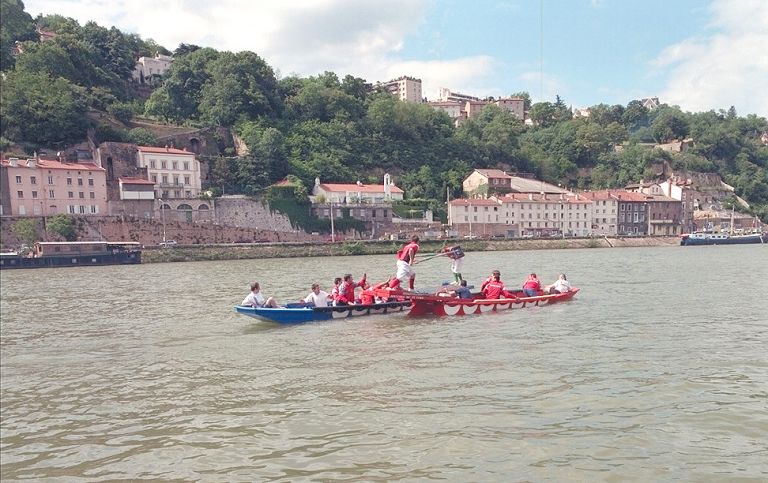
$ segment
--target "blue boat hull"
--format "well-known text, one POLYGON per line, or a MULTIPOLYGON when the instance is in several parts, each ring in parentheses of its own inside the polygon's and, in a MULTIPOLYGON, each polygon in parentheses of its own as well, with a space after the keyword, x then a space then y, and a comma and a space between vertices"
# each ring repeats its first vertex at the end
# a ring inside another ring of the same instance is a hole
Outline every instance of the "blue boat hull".
POLYGON ((365 305, 333 306, 325 307, 312 307, 292 306, 272 308, 268 307, 259 308, 239 306, 234 307, 237 313, 261 320, 283 324, 295 324, 351 317, 401 312, 410 307, 410 301, 392 302, 365 305))

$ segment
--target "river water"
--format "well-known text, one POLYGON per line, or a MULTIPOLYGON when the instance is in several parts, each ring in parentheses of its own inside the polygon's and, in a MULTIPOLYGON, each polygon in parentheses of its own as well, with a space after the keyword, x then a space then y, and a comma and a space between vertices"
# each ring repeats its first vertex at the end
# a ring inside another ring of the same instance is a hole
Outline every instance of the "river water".
MULTIPOLYGON (((705 481, 768 480, 768 246, 729 246, 558 250, 467 253, 464 275, 476 284, 496 267, 509 285, 518 286, 532 270, 548 284, 563 270, 581 291, 572 302, 476 316, 413 319, 399 313, 286 327, 260 322, 233 313, 252 280, 260 280, 265 293, 290 302, 309 292, 310 282, 319 281, 327 290, 334 275, 367 273, 372 281, 385 279, 394 268, 394 256, 303 258, 6 271, 1 273, 0 404, 1 480, 70 481, 136 480, 215 481, 403 480, 494 481, 705 481)), ((417 288, 450 278, 449 260, 438 258, 418 265, 417 288)))

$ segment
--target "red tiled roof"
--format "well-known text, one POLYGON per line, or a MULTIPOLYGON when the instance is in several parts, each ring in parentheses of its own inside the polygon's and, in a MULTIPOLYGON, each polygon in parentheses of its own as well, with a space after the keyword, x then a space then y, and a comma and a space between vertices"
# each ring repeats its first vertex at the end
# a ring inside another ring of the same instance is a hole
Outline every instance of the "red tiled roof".
POLYGON ((156 184, 156 183, 150 180, 145 179, 141 178, 127 177, 121 177, 120 176, 119 181, 124 184, 135 184, 148 185, 152 185, 156 184))
MULTIPOLYGON (((360 185, 356 184, 338 184, 322 183, 318 186, 327 192, 347 192, 384 193, 385 185, 370 185, 364 184, 360 185)), ((402 189, 401 189, 393 185, 390 188, 391 193, 404 193, 402 189)))
MULTIPOLYGON (((71 170, 100 171, 105 171, 105 169, 93 163, 61 163, 57 161, 40 159, 35 161, 38 169, 48 169, 71 170)), ((26 159, 20 158, 17 162, 17 167, 28 168, 26 159)), ((2 162, 2 166, 9 166, 9 161, 5 158, 2 162)))
POLYGON ((184 150, 174 148, 166 147, 159 147, 141 146, 137 146, 138 150, 142 152, 164 154, 170 154, 185 155, 194 156, 194 153, 184 150))

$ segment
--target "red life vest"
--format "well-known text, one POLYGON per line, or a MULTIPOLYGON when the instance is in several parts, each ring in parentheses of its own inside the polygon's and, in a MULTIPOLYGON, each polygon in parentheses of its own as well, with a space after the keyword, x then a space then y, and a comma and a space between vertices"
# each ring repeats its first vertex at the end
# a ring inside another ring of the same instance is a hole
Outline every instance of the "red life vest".
POLYGON ((397 256, 398 260, 402 260, 411 263, 412 257, 415 257, 416 253, 418 252, 419 246, 416 242, 410 242, 405 245, 397 252, 397 256))
POLYGON ((483 294, 484 298, 491 299, 500 299, 504 291, 504 283, 499 280, 490 280, 485 286, 483 290, 483 294))
POLYGON ((541 286, 540 281, 538 278, 533 278, 535 277, 528 276, 528 277, 524 283, 523 288, 524 289, 529 289, 540 290, 541 286))
POLYGON ((494 280, 493 275, 492 275, 487 278, 487 279, 483 281, 480 288, 482 292, 484 290, 487 284, 494 280))
POLYGON ((363 287, 366 281, 364 277, 358 283, 352 282, 350 283, 345 281, 340 285, 338 302, 345 302, 348 304, 354 303, 355 299, 355 288, 359 286, 363 287))

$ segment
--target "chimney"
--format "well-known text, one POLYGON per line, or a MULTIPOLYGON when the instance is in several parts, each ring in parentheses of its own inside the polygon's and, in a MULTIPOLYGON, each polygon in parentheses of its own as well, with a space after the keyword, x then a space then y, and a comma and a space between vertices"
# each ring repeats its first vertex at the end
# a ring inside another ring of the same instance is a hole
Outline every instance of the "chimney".
POLYGON ((531 200, 533 200, 533 195, 534 194, 530 193, 528 195, 529 200, 533 201, 531 200))
POLYGON ((35 168, 36 166, 36 159, 32 158, 28 158, 26 161, 27 167, 31 168, 35 168))
POLYGON ((10 168, 11 167, 17 167, 19 159, 15 157, 12 157, 8 159, 10 168))

